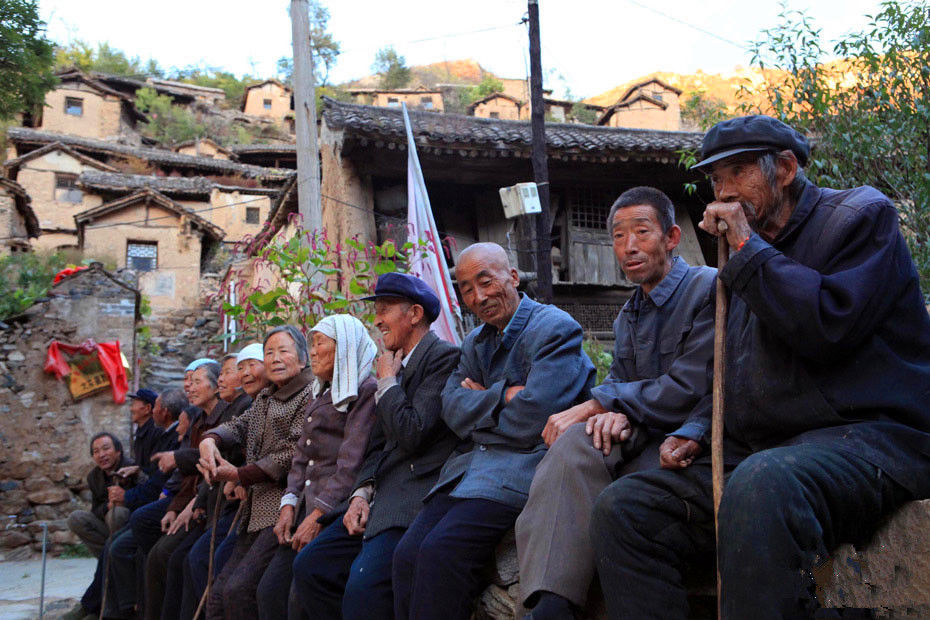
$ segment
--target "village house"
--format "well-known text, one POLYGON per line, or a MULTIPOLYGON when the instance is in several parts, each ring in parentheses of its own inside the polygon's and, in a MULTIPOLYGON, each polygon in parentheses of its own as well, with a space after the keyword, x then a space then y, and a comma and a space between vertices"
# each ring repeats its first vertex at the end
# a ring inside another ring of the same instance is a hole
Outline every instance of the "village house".
MULTIPOLYGON (((548 124, 547 129, 551 201, 555 303, 572 314, 588 330, 603 338, 611 338, 611 325, 617 311, 633 289, 616 264, 606 220, 611 203, 624 189, 643 184, 656 186, 668 193, 678 207, 677 218, 683 230, 683 240, 677 251, 692 264, 705 264, 713 254, 711 241, 695 228, 704 207, 700 198, 686 194, 684 184, 696 180, 695 174, 679 167, 677 150, 699 148, 701 133, 629 130, 573 124, 548 124)), ((497 189, 533 179, 530 161, 531 131, 528 122, 410 112, 411 123, 436 222, 451 268, 463 248, 476 241, 495 241, 507 249, 530 285, 535 277, 531 239, 526 238, 515 220, 505 219, 497 189)), ((407 180, 406 134, 400 110, 343 103, 326 98, 322 115, 321 147, 323 222, 331 238, 344 239, 356 236, 369 241, 406 240, 407 180)), ((273 206, 258 247, 270 240, 272 233, 286 237, 294 230, 286 224, 296 207, 286 186, 273 206)))
POLYGON ((200 157, 207 157, 215 159, 232 160, 237 159, 235 153, 212 140, 207 137, 183 142, 174 146, 173 150, 178 153, 188 155, 200 157))
POLYGON ((406 103, 408 109, 417 109, 441 112, 445 109, 441 90, 436 90, 421 87, 413 89, 392 89, 363 88, 351 89, 347 92, 353 96, 356 103, 372 105, 379 107, 400 107, 402 103, 406 103))
POLYGON ((230 150, 235 154, 238 161, 244 164, 282 169, 297 169, 296 145, 292 143, 271 143, 264 144, 231 145, 230 150))
POLYGON ((597 124, 604 126, 678 131, 682 128, 679 98, 682 91, 658 79, 653 78, 631 86, 614 105, 607 108, 600 117, 597 124))
POLYGON ((165 195, 148 187, 116 199, 98 204, 75 215, 74 220, 78 230, 79 244, 85 256, 102 262, 115 264, 119 268, 129 268, 139 273, 139 290, 148 297, 153 308, 164 310, 196 306, 201 303, 200 288, 201 269, 224 236, 222 229, 165 195))
MULTIPOLYGON (((484 118, 511 120, 530 120, 532 111, 532 106, 528 100, 520 100, 507 94, 498 91, 468 105, 468 115, 484 118)), ((547 122, 576 122, 571 113, 575 102, 544 97, 545 115, 547 122)), ((589 104, 584 104, 586 108, 603 111, 599 106, 593 106, 589 104)))
POLYGON ((39 237, 41 233, 38 220, 30 204, 31 200, 25 189, 16 182, 6 178, 0 177, 0 257, 11 253, 32 251, 30 240, 39 237))
POLYGON ((246 87, 241 104, 241 111, 248 115, 267 118, 286 126, 293 132, 294 117, 293 112, 294 106, 292 88, 275 79, 268 79, 263 82, 246 87))

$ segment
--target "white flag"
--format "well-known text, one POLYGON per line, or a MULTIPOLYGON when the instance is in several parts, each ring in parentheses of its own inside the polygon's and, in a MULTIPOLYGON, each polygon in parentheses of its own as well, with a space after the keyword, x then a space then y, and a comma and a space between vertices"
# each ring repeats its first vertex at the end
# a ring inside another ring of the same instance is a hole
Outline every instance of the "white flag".
POLYGON ((440 316, 432 323, 431 329, 441 338, 457 345, 461 344, 462 336, 462 317, 447 265, 442 254, 443 250, 432 213, 431 207, 422 172, 418 158, 406 105, 403 103, 402 109, 408 141, 408 172, 407 176, 408 198, 408 240, 417 246, 420 239, 429 241, 428 256, 412 261, 410 273, 420 278, 428 284, 438 296, 441 306, 440 316))

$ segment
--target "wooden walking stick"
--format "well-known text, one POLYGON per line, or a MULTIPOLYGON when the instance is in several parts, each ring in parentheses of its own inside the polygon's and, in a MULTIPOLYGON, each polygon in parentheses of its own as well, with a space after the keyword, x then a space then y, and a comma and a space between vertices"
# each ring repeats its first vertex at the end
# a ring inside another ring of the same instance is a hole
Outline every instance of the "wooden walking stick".
MULTIPOLYGON (((718 220, 718 230, 721 234, 717 240, 717 260, 718 276, 716 282, 716 306, 714 340, 714 374, 713 379, 711 445, 713 501, 714 509, 715 538, 719 550, 719 509, 724 487, 724 473, 723 450, 725 401, 724 397, 726 357, 726 325, 728 310, 728 300, 726 286, 719 277, 719 271, 725 267, 729 257, 729 245, 725 234, 728 228, 724 220, 718 220)), ((721 609, 722 593, 718 552, 717 567, 717 592, 718 620, 722 618, 721 609)))
MULTIPOLYGON (((216 531, 216 525, 218 517, 219 507, 223 496, 222 492, 218 495, 213 517, 213 522, 211 531, 210 548, 208 562, 208 578, 207 585, 192 619, 196 620, 200 617, 201 612, 205 610, 205 606, 208 599, 214 578, 213 571, 216 531)), ((241 500, 228 531, 232 532, 237 525, 244 504, 241 500)))

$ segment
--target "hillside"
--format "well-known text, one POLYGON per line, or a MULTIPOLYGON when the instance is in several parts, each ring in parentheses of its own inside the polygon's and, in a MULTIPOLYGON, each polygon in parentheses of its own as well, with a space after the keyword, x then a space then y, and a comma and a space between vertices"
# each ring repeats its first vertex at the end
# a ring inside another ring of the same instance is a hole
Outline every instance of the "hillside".
MULTIPOLYGON (((480 83, 485 76, 492 74, 484 69, 478 62, 472 59, 445 61, 410 67, 412 78, 408 88, 416 88, 420 86, 432 88, 439 84, 465 84, 474 85, 480 83)), ((374 74, 340 85, 343 88, 375 88, 379 86, 380 75, 374 74)))

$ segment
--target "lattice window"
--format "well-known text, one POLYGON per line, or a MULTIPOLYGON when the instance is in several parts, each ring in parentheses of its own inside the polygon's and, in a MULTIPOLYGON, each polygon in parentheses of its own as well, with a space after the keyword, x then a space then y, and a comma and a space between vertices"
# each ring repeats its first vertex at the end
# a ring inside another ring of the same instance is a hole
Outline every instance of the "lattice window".
POLYGON ((587 304, 580 303, 576 304, 559 304, 561 308, 570 314, 582 327, 586 331, 612 331, 613 322, 619 311, 620 307, 612 304, 587 304))
POLYGON ((272 108, 272 100, 270 99, 263 99, 263 108, 266 110, 271 110, 272 108))
POLYGON ((77 175, 55 173, 55 200, 59 202, 76 203, 81 203, 83 199, 83 193, 77 186, 77 175))
POLYGON ((607 230, 606 220, 611 205, 618 194, 611 190, 584 188, 571 188, 568 193, 572 227, 596 230, 607 230))
POLYGON ((137 271, 154 271, 157 267, 157 243, 143 242, 133 242, 131 241, 127 243, 127 267, 137 271))
POLYGON ((245 219, 246 223, 251 224, 260 224, 260 207, 246 207, 245 219))

